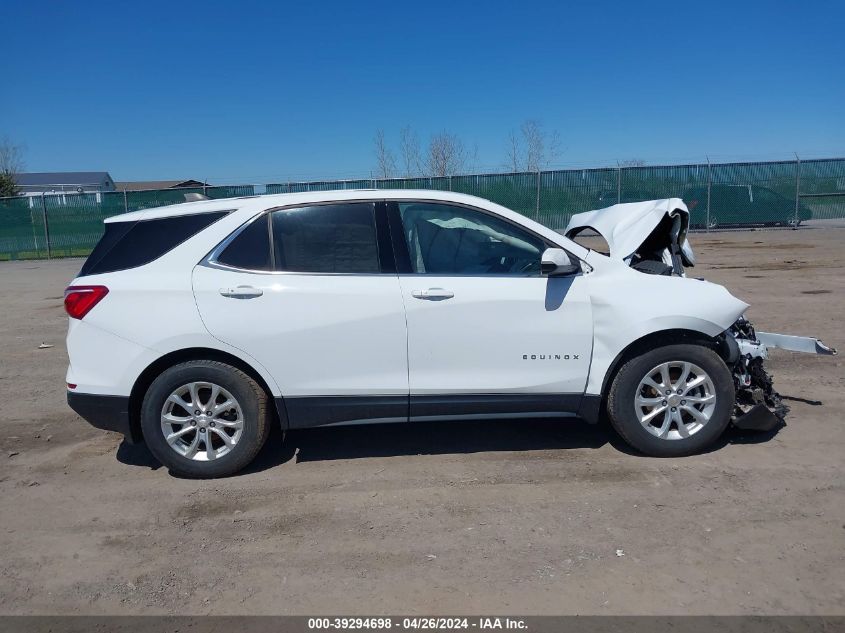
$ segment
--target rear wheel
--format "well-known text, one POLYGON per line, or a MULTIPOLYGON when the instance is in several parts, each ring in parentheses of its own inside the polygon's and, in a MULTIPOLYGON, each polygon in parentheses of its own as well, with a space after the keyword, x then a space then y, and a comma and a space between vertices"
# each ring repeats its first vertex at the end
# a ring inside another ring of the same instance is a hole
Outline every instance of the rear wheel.
POLYGON ((152 453, 174 473, 199 478, 210 478, 230 475, 242 469, 252 461, 267 439, 272 418, 266 393, 250 376, 232 366, 216 361, 191 361, 166 369, 150 386, 142 404, 141 423, 146 442, 152 453))
POLYGON ((714 351, 700 345, 676 344, 652 350, 625 362, 615 377, 608 395, 608 412, 612 425, 622 438, 633 447, 648 455, 659 457, 681 456, 696 453, 711 445, 724 431, 729 423, 735 400, 733 377, 723 361, 714 351))

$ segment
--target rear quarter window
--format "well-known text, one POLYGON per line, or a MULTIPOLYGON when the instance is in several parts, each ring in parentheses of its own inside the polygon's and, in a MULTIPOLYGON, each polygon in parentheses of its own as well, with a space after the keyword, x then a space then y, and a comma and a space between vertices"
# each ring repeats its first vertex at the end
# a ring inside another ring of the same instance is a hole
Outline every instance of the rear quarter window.
POLYGON ((269 271, 272 267, 272 260, 270 248, 269 223, 269 215, 262 215, 244 228, 225 248, 216 259, 217 263, 244 270, 269 271))
POLYGON ((99 274, 135 268, 152 262, 229 213, 229 211, 221 211, 130 222, 115 222, 106 224, 105 233, 88 258, 80 271, 80 276, 99 274))

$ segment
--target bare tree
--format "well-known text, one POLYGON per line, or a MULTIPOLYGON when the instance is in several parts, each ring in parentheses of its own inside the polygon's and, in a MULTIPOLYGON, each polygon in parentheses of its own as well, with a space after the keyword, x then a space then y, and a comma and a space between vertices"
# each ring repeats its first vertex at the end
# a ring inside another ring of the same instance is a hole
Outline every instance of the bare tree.
POLYGON ((506 150, 507 156, 505 168, 513 172, 523 171, 522 151, 520 139, 516 132, 511 130, 508 136, 506 150))
POLYGON ((409 124, 401 129, 400 134, 400 146, 405 177, 411 177, 419 174, 422 170, 422 162, 419 139, 409 124))
POLYGON ((0 141, 0 172, 8 174, 16 174, 20 172, 24 169, 23 152, 23 146, 14 144, 9 138, 5 137, 0 141))
POLYGON ((511 130, 508 137, 506 147, 506 167, 513 171, 538 171, 548 167, 560 154, 560 137, 557 131, 547 132, 543 127, 542 123, 535 119, 528 119, 521 124, 519 134, 511 130))
POLYGON ((527 171, 538 171, 548 166, 560 155, 560 139, 557 130, 547 134, 540 122, 534 119, 529 119, 522 124, 521 129, 525 145, 525 166, 527 171))
MULTIPOLYGON (((432 136, 428 145, 423 152, 418 136, 411 126, 407 125, 400 130, 400 142, 401 162, 399 170, 405 178, 423 175, 441 177, 464 173, 473 168, 477 161, 478 147, 468 148, 458 136, 447 131, 441 132, 432 136)), ((375 150, 380 174, 384 177, 386 173, 393 173, 396 168, 396 161, 386 143, 383 131, 379 130, 374 138, 375 150)))
POLYGON ((0 197, 5 197, 17 195, 18 189, 15 176, 24 169, 23 152, 23 147, 15 144, 5 137, 0 142, 0 197))
POLYGON ((429 175, 439 177, 449 176, 465 172, 471 156, 461 139, 455 135, 446 131, 443 131, 433 136, 430 141, 426 161, 426 169, 429 175))
POLYGON ((464 174, 477 172, 478 158, 478 147, 477 143, 474 143, 471 150, 468 151, 466 155, 465 163, 461 170, 464 174))
POLYGON ((393 177, 396 166, 394 157, 392 152, 386 144, 384 130, 378 130, 374 138, 374 150, 376 155, 378 172, 379 178, 387 179, 393 177))

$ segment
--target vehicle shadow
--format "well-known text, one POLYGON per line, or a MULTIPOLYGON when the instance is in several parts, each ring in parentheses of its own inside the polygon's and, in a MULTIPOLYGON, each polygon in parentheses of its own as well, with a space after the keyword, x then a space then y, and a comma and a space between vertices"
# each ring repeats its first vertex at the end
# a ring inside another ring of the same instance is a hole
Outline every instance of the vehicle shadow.
POLYGON ((130 444, 124 439, 118 447, 116 457, 119 462, 126 465, 147 468, 151 470, 157 470, 163 466, 152 454, 144 443, 134 444, 130 444))
POLYGON ((761 431, 745 430, 730 426, 727 430, 707 452, 711 452, 719 449, 729 444, 745 445, 756 444, 761 444, 771 440, 786 426, 786 422, 782 422, 773 429, 768 431, 761 431))
POLYGON ((546 285, 545 302, 545 307, 546 311, 554 311, 561 307, 574 281, 574 277, 549 277, 546 285))
MULTIPOLYGON (((295 453, 296 462, 412 455, 466 454, 482 452, 557 450, 584 448, 597 449, 608 443, 617 451, 636 457, 647 457, 626 443, 605 420, 595 425, 573 418, 569 419, 531 419, 476 421, 453 421, 305 429, 289 432, 285 440, 286 451, 295 453)), ((775 437, 785 424, 769 432, 756 432, 730 427, 704 454, 720 449, 730 444, 755 444, 767 442, 775 437)))
POLYGON ((786 401, 790 401, 803 403, 812 406, 822 406, 823 402, 819 400, 807 399, 802 397, 781 395, 781 399, 786 401))
MULTIPOLYGON (((412 455, 465 454, 483 452, 590 448, 595 449, 615 440, 611 430, 601 425, 593 425, 573 419, 533 419, 380 424, 292 430, 283 435, 278 426, 274 426, 265 445, 251 464, 235 476, 255 473, 274 468, 293 459, 297 462, 305 462, 412 455)), ((124 441, 119 445, 116 457, 123 464, 156 470, 163 467, 144 444, 130 444, 124 441)), ((619 440, 620 447, 625 445, 619 440)))
MULTIPOLYGON (((609 444, 616 450, 631 456, 644 457, 641 453, 627 445, 605 421, 595 425, 574 419, 533 419, 470 421, 452 421, 417 423, 360 425, 329 428, 298 429, 284 434, 276 425, 271 431, 269 439, 252 463, 235 476, 261 472, 291 461, 308 462, 419 455, 465 454, 484 452, 508 452, 575 449, 582 448, 597 449, 609 444)), ((730 444, 755 444, 767 442, 775 437, 784 425, 769 432, 755 432, 730 427, 705 453, 716 451, 730 444)), ((119 445, 116 457, 123 464, 156 470, 162 467, 144 444, 132 445, 124 441, 119 445)))
MULTIPOLYGON (((237 474, 245 474, 263 471, 289 461, 295 454, 295 447, 288 442, 283 442, 283 435, 278 425, 273 425, 268 440, 251 464, 237 474)), ((118 447, 116 457, 119 462, 126 465, 157 470, 163 467, 144 443, 130 444, 124 440, 118 447)), ((181 478, 185 477, 171 473, 173 477, 181 478)))
MULTIPOLYGON (((779 426, 769 431, 757 431, 740 429, 730 425, 722 435, 708 447, 695 454, 703 455, 718 451, 729 445, 744 445, 761 444, 772 440, 786 424, 782 422, 779 426)), ((630 446, 608 426, 608 432, 612 435, 609 439, 610 444, 617 450, 628 455, 640 457, 649 457, 630 446)))
POLYGON ((289 432, 285 443, 295 447, 297 462, 413 455, 467 454, 481 452, 541 450, 584 448, 600 448, 611 439, 606 429, 574 419, 519 419, 511 420, 420 422, 416 423, 305 429, 289 432))

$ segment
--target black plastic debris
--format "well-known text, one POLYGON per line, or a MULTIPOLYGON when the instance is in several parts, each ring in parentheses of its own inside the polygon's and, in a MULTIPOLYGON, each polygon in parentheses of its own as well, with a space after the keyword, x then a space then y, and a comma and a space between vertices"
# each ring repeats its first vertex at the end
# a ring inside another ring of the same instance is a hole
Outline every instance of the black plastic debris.
POLYGON ((766 405, 761 403, 755 405, 745 413, 734 420, 733 425, 741 430, 745 430, 763 432, 771 431, 783 425, 783 420, 770 410, 766 405))

